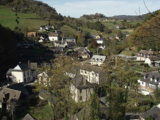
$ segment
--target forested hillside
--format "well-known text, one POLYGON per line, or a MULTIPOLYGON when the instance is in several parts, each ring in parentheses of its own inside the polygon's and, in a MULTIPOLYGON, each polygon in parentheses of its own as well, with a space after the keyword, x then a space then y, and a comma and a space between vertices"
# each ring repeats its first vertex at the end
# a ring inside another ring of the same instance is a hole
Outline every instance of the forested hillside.
POLYGON ((153 14, 149 16, 151 17, 148 16, 148 20, 145 21, 147 22, 144 22, 141 26, 137 28, 133 34, 129 37, 129 43, 132 47, 134 46, 138 48, 139 49, 147 49, 160 50, 160 14, 158 11, 153 14))

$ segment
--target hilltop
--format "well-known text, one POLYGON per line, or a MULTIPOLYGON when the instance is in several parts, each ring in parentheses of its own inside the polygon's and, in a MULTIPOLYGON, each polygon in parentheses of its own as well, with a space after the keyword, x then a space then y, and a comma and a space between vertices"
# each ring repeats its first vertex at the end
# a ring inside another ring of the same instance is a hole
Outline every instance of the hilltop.
POLYGON ((59 14, 57 13, 55 9, 51 7, 44 3, 36 1, 30 0, 4 0, 0 1, 0 24, 6 27, 8 27, 13 30, 17 25, 16 20, 18 15, 19 26, 22 30, 23 31, 30 31, 35 30, 40 27, 39 26, 47 24, 50 22, 61 21, 63 20, 63 17, 59 14), (17 5, 18 3, 18 7, 17 5), (17 17, 16 15, 17 13, 17 17))
POLYGON ((64 18, 59 14, 57 13, 55 9, 46 4, 45 3, 33 0, 2 0, 0 3, 2 5, 8 6, 9 7, 14 11, 20 12, 23 13, 34 13, 38 15, 43 18, 48 19, 52 19, 61 20, 64 18))

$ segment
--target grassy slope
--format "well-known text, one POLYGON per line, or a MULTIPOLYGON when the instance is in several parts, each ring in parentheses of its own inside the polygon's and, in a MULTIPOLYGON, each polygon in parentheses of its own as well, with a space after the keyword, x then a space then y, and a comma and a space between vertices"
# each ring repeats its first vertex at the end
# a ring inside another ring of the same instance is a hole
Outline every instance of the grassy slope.
MULTIPOLYGON (((22 29, 27 30, 25 29, 32 30, 37 29, 40 25, 47 24, 48 22, 44 20, 40 19, 41 18, 37 15, 33 13, 18 13, 18 15, 20 18, 20 24, 19 24, 21 28, 22 29)), ((4 6, 0 6, 0 24, 6 27, 8 27, 12 29, 14 29, 16 26, 16 21, 15 23, 16 18, 15 14, 11 9, 4 6)))

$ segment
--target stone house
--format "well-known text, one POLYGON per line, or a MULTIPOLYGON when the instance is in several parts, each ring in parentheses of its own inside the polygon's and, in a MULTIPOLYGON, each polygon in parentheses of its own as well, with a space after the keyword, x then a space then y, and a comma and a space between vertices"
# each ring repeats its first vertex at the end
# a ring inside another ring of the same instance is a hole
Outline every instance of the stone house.
POLYGON ((84 76, 79 75, 77 76, 76 77, 72 79, 72 82, 70 86, 70 90, 72 97, 72 99, 76 102, 85 102, 90 99, 91 93, 92 95, 94 88, 93 90, 93 85, 88 82, 85 78, 82 77, 84 76))
POLYGON ((157 53, 155 51, 149 50, 150 51, 145 50, 141 50, 137 55, 137 61, 145 61, 147 58, 156 56, 157 53))
POLYGON ((21 95, 21 91, 16 90, 9 88, 8 88, 4 87, 6 88, 1 88, 0 93, 0 108, 7 110, 9 110, 11 106, 11 104, 14 103, 12 102, 17 103, 21 95))
POLYGON ((79 48, 75 48, 74 51, 75 52, 77 53, 77 57, 80 59, 87 59, 91 57, 91 53, 90 52, 87 48, 83 47, 77 47, 79 48))
POLYGON ((103 82, 105 82, 106 78, 105 80, 105 72, 102 70, 103 69, 97 66, 91 66, 86 64, 82 64, 84 65, 81 65, 80 70, 80 75, 82 75, 89 83, 94 84, 99 84, 103 82))
POLYGON ((9 69, 6 75, 7 79, 9 79, 16 83, 25 83, 32 82, 33 81, 35 77, 35 73, 33 72, 32 71, 28 66, 29 65, 21 63, 19 64, 12 69, 9 69))
POLYGON ((147 95, 151 94, 158 88, 160 88, 160 72, 158 71, 154 71, 144 74, 144 77, 142 79, 138 80, 139 86, 140 84, 139 88, 140 92, 145 95, 147 95))

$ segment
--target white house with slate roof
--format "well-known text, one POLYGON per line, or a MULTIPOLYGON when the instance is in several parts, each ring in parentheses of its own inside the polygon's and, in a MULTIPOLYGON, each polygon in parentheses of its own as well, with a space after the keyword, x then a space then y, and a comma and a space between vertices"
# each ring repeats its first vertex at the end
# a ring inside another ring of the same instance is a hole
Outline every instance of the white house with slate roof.
POLYGON ((18 83, 29 82, 33 81, 33 77, 34 77, 31 72, 31 69, 29 69, 28 65, 24 64, 18 64, 17 66, 12 69, 9 69, 6 76, 8 77, 6 78, 10 78, 13 82, 18 83))
POLYGON ((98 55, 93 55, 90 61, 91 65, 95 65, 100 66, 105 62, 106 58, 106 56, 98 55))
POLYGON ((152 72, 146 73, 142 79, 138 80, 139 86, 140 84, 139 88, 141 93, 145 95, 147 95, 151 94, 158 88, 160 88, 160 72, 158 71, 154 71, 152 72))

